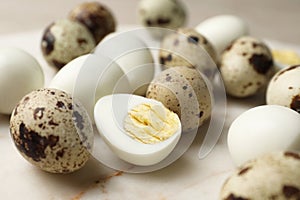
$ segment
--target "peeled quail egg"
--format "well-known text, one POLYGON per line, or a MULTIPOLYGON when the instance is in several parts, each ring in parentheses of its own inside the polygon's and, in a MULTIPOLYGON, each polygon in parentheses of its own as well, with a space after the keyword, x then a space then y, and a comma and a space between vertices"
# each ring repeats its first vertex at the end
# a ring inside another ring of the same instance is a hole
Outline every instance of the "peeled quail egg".
POLYGON ((177 115, 164 107, 162 103, 152 99, 148 99, 140 96, 127 94, 116 94, 102 97, 96 104, 94 112, 95 121, 99 132, 102 138, 117 156, 123 160, 135 165, 146 166, 153 165, 161 161, 169 155, 175 147, 179 140, 181 135, 181 124, 177 115))
POLYGON ((266 98, 267 104, 273 104, 285 106, 290 108, 300 113, 300 65, 297 65, 293 66, 287 67, 281 70, 274 75, 269 84, 267 89, 266 98))
POLYGON ((209 41, 203 36, 197 32, 193 29, 187 28, 179 28, 176 32, 169 34, 165 36, 161 43, 161 47, 159 53, 159 57, 160 63, 167 67, 182 66, 187 66, 191 67, 196 66, 200 67, 208 65, 212 65, 211 60, 208 56, 210 56, 215 63, 219 63, 218 62, 215 51, 209 41))
POLYGON ((300 164, 300 154, 296 152, 275 152, 260 156, 246 163, 242 166, 230 177, 226 180, 222 188, 220 196, 220 200, 259 200, 257 199, 266 200, 272 200, 277 199, 284 200, 293 199, 295 200, 300 198, 300 170, 299 172, 300 164))
POLYGON ((248 37, 242 37, 236 40, 230 45, 227 48, 222 54, 220 70, 225 86, 227 93, 233 96, 238 97, 247 97, 253 95, 257 93, 262 89, 266 87, 272 75, 274 74, 275 70, 273 63, 272 55, 268 47, 261 41, 255 38, 247 36, 248 37))
POLYGON ((67 19, 61 19, 63 20, 58 20, 48 26, 44 31, 41 43, 41 47, 43 55, 47 62, 51 65, 56 67, 60 69, 66 64, 75 58, 82 55, 89 53, 96 45, 95 41, 92 35, 85 26, 78 22, 67 19))
POLYGON ((263 106, 255 107, 245 112, 235 119, 231 125, 228 132, 228 145, 229 151, 234 162, 239 165, 264 153, 275 151, 293 150, 298 151, 300 150, 300 115, 296 112, 286 107, 275 105, 265 105, 263 106))
POLYGON ((94 37, 96 43, 99 43, 104 37, 110 33, 115 31, 116 25, 116 23, 111 11, 105 6, 102 4, 98 2, 84 2, 73 8, 69 14, 69 19, 77 21, 83 24, 87 27, 94 37))
POLYGON ((103 55, 110 58, 118 64, 121 68, 126 76, 128 80, 130 85, 129 89, 131 89, 130 93, 144 96, 146 92, 148 84, 150 83, 154 76, 155 70, 154 60, 150 50, 144 42, 129 32, 128 33, 116 34, 108 36, 97 46, 95 50, 95 54, 99 55, 103 55))
POLYGON ((34 58, 23 50, 15 48, 2 48, 0 51, 0 113, 7 114, 11 114, 16 104, 20 101, 23 96, 32 91, 36 89, 42 88, 44 85, 44 75, 41 67, 35 58, 34 58))
POLYGON ((93 120, 93 112, 94 106, 97 100, 103 96, 118 92, 121 93, 125 93, 130 92, 130 86, 127 79, 119 65, 114 62, 110 59, 100 55, 90 54, 86 54, 88 55, 81 56, 71 61, 56 74, 48 87, 62 90, 72 95, 77 97, 83 104, 87 110, 89 114, 91 119, 93 120))
POLYGON ((84 166, 90 156, 89 152, 92 148, 93 142, 93 130, 87 114, 81 103, 66 93, 62 91, 54 89, 39 89, 28 94, 18 103, 13 112, 10 121, 10 132, 15 145, 23 157, 32 164, 46 171, 54 173, 69 173, 79 169, 84 166))
POLYGON ((215 49, 218 55, 220 55, 223 51, 229 44, 235 40, 240 37, 248 34, 248 27, 244 20, 237 16, 231 15, 219 15, 207 19, 200 23, 195 29, 210 41, 215 49))
POLYGON ((147 27, 160 27, 164 28, 175 29, 181 27, 185 22, 186 18, 186 14, 182 4, 179 0, 141 0, 138 7, 138 16, 140 23, 147 27))
POLYGON ((210 93, 203 74, 200 73, 197 69, 186 67, 172 67, 161 72, 150 84, 146 93, 146 97, 157 100, 161 102, 169 109, 178 114, 181 120, 183 131, 190 131, 198 128, 198 126, 202 125, 204 121, 210 117, 211 113, 212 105, 210 93))

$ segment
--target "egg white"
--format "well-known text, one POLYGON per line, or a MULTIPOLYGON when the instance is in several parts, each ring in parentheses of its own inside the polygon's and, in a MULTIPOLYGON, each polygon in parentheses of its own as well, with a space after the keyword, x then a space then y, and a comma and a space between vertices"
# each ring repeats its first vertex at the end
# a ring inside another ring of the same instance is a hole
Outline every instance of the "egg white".
POLYGON ((146 166, 153 165, 160 162, 170 154, 175 147, 179 140, 181 136, 181 125, 179 122, 179 127, 177 132, 166 140, 155 144, 144 144, 137 141, 128 136, 125 131, 123 127, 123 122, 128 112, 134 107, 142 103, 162 104, 160 102, 152 99, 148 99, 140 96, 127 94, 116 94, 112 95, 106 96, 98 100, 95 106, 94 113, 95 122, 100 135, 105 142, 118 157, 123 160, 130 163, 135 165, 146 166))

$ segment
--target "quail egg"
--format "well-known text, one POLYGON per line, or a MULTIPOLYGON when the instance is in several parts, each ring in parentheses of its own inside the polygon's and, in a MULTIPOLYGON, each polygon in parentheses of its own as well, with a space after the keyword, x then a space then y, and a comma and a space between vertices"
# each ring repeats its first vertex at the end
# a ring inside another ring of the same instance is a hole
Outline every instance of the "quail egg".
POLYGON ((49 64, 56 67, 60 69, 66 64, 75 58, 82 55, 89 53, 96 45, 95 41, 92 35, 85 26, 78 22, 67 19, 62 19, 56 21, 48 26, 45 30, 42 37, 41 46, 42 52, 44 57, 49 64))
POLYGON ((203 36, 194 30, 189 28, 179 28, 176 33, 173 33, 166 36, 164 38, 162 41, 161 46, 159 53, 159 57, 160 63, 167 67, 182 66, 187 66, 192 67, 196 66, 200 67, 203 66, 212 65, 211 60, 208 55, 212 58, 215 63, 219 63, 218 62, 215 51, 209 41, 203 36))
POLYGON ((234 162, 238 165, 245 163, 246 161, 254 158, 262 154, 274 151, 295 150, 300 152, 300 115, 296 112, 286 107, 275 105, 265 105, 263 106, 255 107, 243 113, 234 120, 229 129, 227 138, 229 151, 234 162))
POLYGON ((267 104, 275 104, 285 106, 290 108, 300 113, 300 65, 297 65, 293 66, 287 67, 281 70, 274 75, 269 84, 267 89, 266 98, 267 104))
POLYGON ((41 67, 35 58, 33 58, 30 54, 20 49, 11 47, 9 48, 1 48, 0 51, 0 113, 5 114, 11 114, 16 104, 20 101, 23 96, 32 91, 44 87, 44 75, 41 67))
POLYGON ((114 17, 112 13, 107 7, 102 4, 98 2, 84 2, 73 8, 69 14, 69 18, 72 20, 77 21, 85 25, 92 34, 94 37, 96 43, 99 43, 104 37, 110 33, 115 31, 116 27, 116 23, 114 17))
POLYGON ((283 200, 300 199, 300 170, 299 172, 300 164, 300 154, 297 152, 274 152, 257 157, 257 158, 246 163, 242 166, 225 182, 221 191, 220 198, 222 200, 241 200, 252 199, 259 200, 257 199, 270 200, 277 199, 283 200))
POLYGON ((120 34, 116 33, 108 36, 97 46, 95 50, 95 54, 104 56, 108 57, 116 62, 121 68, 124 73, 128 79, 130 85, 131 93, 143 96, 145 95, 148 85, 154 77, 155 69, 154 60, 150 50, 144 42, 140 39, 130 32, 120 34))
POLYGON ((54 89, 39 89, 28 94, 18 103, 13 112, 10 121, 10 130, 13 141, 18 150, 25 159, 34 165, 45 171, 55 173, 69 173, 82 168, 89 158, 93 143, 93 132, 91 123, 87 114, 80 102, 73 98, 65 92, 54 89))
POLYGON ((50 83, 49 88, 54 88, 62 90, 74 96, 80 100, 85 107, 88 112, 91 119, 93 122, 93 112, 94 106, 97 100, 106 95, 117 93, 130 93, 130 85, 127 78, 122 70, 119 65, 114 62, 110 59, 106 57, 100 55, 92 54, 88 54, 79 57, 71 61, 56 74, 50 83))
POLYGON ((196 26, 195 30, 201 34, 209 40, 216 51, 217 55, 221 55, 225 48, 231 43, 238 38, 243 36, 248 35, 249 30, 247 23, 241 18, 237 16, 231 15, 216 15, 218 16, 211 17, 207 19, 206 19, 196 26))
POLYGON ((103 140, 120 159, 132 164, 142 166, 148 166, 156 164, 163 160, 172 152, 179 140, 181 135, 181 124, 178 116, 166 108, 162 103, 155 100, 135 95, 125 94, 113 94, 99 99, 95 106, 94 113, 95 122, 99 132, 103 140))
POLYGON ((138 11, 138 17, 141 24, 147 27, 159 27, 164 28, 175 29, 180 27, 183 26, 186 20, 186 15, 185 10, 181 2, 177 0, 142 0, 139 2, 138 11))
POLYGON ((275 69, 273 62, 272 55, 268 47, 261 41, 255 38, 247 36, 248 37, 242 37, 234 41, 223 53, 221 60, 221 64, 220 71, 225 85, 226 91, 229 94, 236 97, 247 97, 256 94, 268 84, 269 80, 274 73, 275 69))
POLYGON ((161 72, 150 84, 145 97, 157 100, 161 102, 169 109, 178 114, 181 120, 183 131, 190 131, 195 129, 202 124, 205 120, 209 118, 211 114, 212 104, 210 93, 203 74, 195 68, 183 67, 172 67, 161 72))

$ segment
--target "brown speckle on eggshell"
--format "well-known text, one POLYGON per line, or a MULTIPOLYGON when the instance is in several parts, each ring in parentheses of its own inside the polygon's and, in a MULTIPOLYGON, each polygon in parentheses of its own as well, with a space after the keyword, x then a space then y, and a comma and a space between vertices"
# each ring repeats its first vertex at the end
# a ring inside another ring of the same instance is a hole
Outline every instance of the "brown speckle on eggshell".
POLYGON ((30 93, 23 98, 15 109, 10 120, 10 130, 12 138, 18 150, 24 158, 34 165, 46 171, 54 173, 69 173, 79 169, 84 166, 90 155, 89 151, 93 143, 93 134, 92 127, 87 114, 83 107, 74 99, 65 92, 54 89, 40 89, 30 93), (73 104, 72 109, 67 105, 73 104), (74 113, 77 113, 74 121, 74 113))

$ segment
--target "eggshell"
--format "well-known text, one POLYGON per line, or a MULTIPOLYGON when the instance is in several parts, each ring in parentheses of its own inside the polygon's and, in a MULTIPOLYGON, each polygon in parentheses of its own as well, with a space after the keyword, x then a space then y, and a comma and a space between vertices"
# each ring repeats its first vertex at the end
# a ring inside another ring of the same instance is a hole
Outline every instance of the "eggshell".
POLYGON ((207 19, 203 21, 198 25, 196 26, 196 30, 210 41, 215 49, 218 55, 220 55, 227 46, 236 39, 240 37, 248 34, 248 27, 245 21, 241 18, 237 16, 231 15, 218 15, 207 19))
POLYGON ((161 72, 150 84, 146 93, 146 97, 157 100, 161 102, 169 109, 174 112, 178 114, 181 120, 183 131, 190 131, 199 127, 204 121, 210 117, 212 103, 210 94, 207 85, 203 76, 197 69, 185 67, 173 67, 168 69, 161 72))
POLYGON ((196 67, 194 66, 200 67, 206 66, 204 67, 215 65, 212 60, 216 63, 218 63, 218 60, 216 56, 216 53, 209 41, 203 36, 197 32, 193 29, 189 28, 179 28, 176 32, 169 34, 165 36, 161 43, 159 54, 159 59, 161 64, 162 64, 166 67, 183 66, 196 67))
POLYGON ((41 67, 37 61, 30 54, 20 49, 11 47, 9 48, 1 48, 0 51, 0 113, 5 114, 11 114, 11 113, 16 105, 21 99, 25 95, 30 92, 36 89, 42 88, 44 85, 44 75, 41 67))
POLYGON ((295 65, 297 66, 292 66, 282 69, 275 74, 269 83, 266 95, 266 100, 267 104, 273 104, 285 106, 290 108, 300 113, 300 65, 295 65))
POLYGON ((228 132, 228 146, 232 159, 237 165, 241 165, 247 161, 256 157, 262 154, 274 151, 295 150, 295 151, 300 150, 300 115, 296 112, 286 107, 275 105, 265 105, 263 106, 255 107, 245 112, 235 119, 231 125, 228 132))
POLYGON ((260 199, 269 200, 276 199, 281 200, 296 199, 300 199, 300 156, 299 152, 288 152, 277 152, 266 154, 248 162, 234 172, 225 182, 221 191, 220 198, 222 200, 242 200, 251 199, 256 200, 260 199))
POLYGON ((39 89, 27 94, 17 105, 12 114, 10 121, 10 132, 15 145, 23 157, 32 164, 48 172, 57 173, 69 173, 82 168, 89 158, 93 143, 93 132, 91 123, 85 110, 79 102, 66 93, 62 91, 54 89, 39 89))
POLYGON ((110 33, 115 31, 116 26, 116 22, 114 17, 111 11, 105 6, 102 3, 98 2, 84 2, 80 4, 73 8, 69 14, 69 18, 72 20, 77 21, 85 25, 92 34, 94 38, 96 43, 99 43, 104 37, 110 33))
POLYGON ((62 90, 74 96, 80 100, 87 110, 92 121, 94 120, 93 114, 94 106, 97 100, 106 95, 114 93, 126 93, 130 92, 130 86, 126 76, 124 74, 119 65, 114 62, 110 59, 106 57, 100 55, 90 54, 86 54, 88 55, 81 56, 73 60, 58 72, 52 80, 49 86, 50 88, 54 88, 62 90))
POLYGON ((89 53, 94 48, 96 44, 94 39, 92 35, 85 26, 78 22, 67 19, 62 19, 56 21, 48 26, 45 30, 42 37, 41 46, 42 52, 45 59, 49 64, 56 67, 60 69, 61 68, 76 57, 89 53))
POLYGON ((106 143, 118 157, 127 162, 137 165, 142 166, 146 166, 153 165, 158 163, 168 156, 175 147, 180 138, 181 134, 181 126, 178 118, 179 125, 176 133, 166 140, 155 144, 144 144, 134 140, 126 134, 123 125, 125 117, 130 110, 134 107, 142 103, 151 103, 157 105, 162 103, 152 99, 148 99, 140 96, 127 94, 115 94, 101 98, 96 104, 94 112, 94 116, 97 127, 100 134, 102 138, 106 143))
POLYGON ((255 38, 247 36, 248 37, 242 37, 234 41, 222 54, 220 70, 224 83, 227 93, 233 96, 238 97, 247 97, 256 94, 266 87, 273 74, 275 73, 275 67, 274 67, 272 55, 268 47, 261 41, 255 38))
POLYGON ((130 32, 127 33, 115 34, 107 36, 95 49, 95 54, 99 55, 103 55, 111 59, 119 65, 128 79, 130 85, 131 93, 144 96, 146 92, 148 84, 150 83, 154 76, 155 70, 154 60, 152 54, 150 50, 144 42, 130 32))

